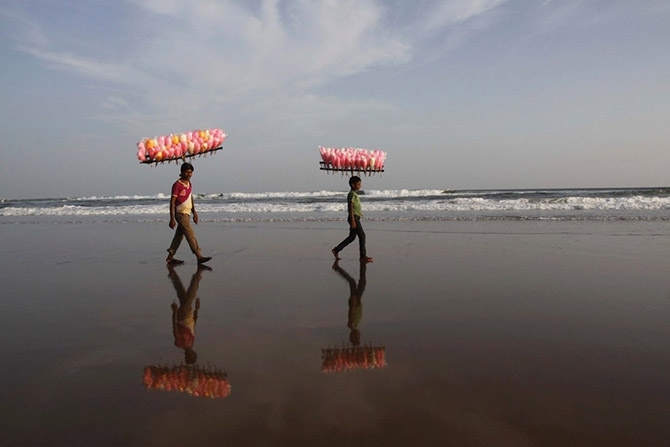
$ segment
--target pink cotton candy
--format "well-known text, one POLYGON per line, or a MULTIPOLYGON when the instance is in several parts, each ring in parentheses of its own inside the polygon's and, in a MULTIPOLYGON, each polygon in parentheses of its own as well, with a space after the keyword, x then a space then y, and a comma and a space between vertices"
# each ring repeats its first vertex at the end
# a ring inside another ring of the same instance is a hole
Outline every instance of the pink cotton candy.
POLYGON ((145 162, 155 162, 181 158, 205 153, 220 147, 227 136, 222 129, 216 128, 210 129, 199 129, 181 133, 176 133, 149 138, 144 138, 137 143, 137 155, 139 160, 145 162))
POLYGON ((323 165, 327 169, 336 169, 358 171, 379 171, 383 169, 386 153, 380 150, 369 150, 355 147, 337 148, 331 148, 322 146, 318 146, 319 152, 323 165))

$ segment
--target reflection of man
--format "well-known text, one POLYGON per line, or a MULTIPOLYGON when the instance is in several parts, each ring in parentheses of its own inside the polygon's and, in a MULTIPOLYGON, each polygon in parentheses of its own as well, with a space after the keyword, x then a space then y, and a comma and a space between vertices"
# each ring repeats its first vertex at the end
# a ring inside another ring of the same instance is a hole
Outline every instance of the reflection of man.
POLYGON ((350 274, 339 266, 338 260, 335 260, 332 268, 348 281, 350 288, 350 295, 348 301, 348 319, 347 326, 350 330, 350 342, 355 346, 360 346, 360 333, 358 326, 362 318, 362 313, 363 309, 362 302, 362 298, 366 285, 366 263, 362 262, 360 264, 359 279, 358 284, 350 274))
POLYGON ((184 349, 186 365, 195 363, 197 359, 197 355, 193 348, 195 337, 195 327, 200 306, 200 299, 196 297, 198 288, 203 270, 212 270, 210 267, 200 264, 191 279, 188 290, 185 289, 179 277, 172 266, 168 263, 169 276, 177 293, 179 301, 179 306, 175 301, 172 305, 172 317, 174 341, 175 346, 184 349))

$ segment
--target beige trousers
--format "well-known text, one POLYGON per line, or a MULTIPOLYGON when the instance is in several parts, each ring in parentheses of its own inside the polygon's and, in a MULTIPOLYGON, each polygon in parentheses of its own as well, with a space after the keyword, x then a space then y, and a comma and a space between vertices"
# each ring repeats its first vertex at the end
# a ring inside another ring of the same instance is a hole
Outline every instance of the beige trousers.
POLYGON ((175 219, 177 223, 177 227, 169 249, 167 251, 173 255, 175 255, 184 237, 185 237, 192 252, 199 258, 200 256, 200 249, 194 232, 190 223, 191 218, 190 214, 176 213, 175 215, 175 219))

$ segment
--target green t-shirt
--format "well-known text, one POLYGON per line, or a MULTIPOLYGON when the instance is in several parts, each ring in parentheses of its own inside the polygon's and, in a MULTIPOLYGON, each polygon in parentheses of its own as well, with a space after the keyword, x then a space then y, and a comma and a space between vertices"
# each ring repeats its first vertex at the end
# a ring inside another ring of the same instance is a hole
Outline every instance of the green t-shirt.
POLYGON ((351 190, 348 195, 347 200, 348 203, 351 202, 353 207, 353 212, 355 216, 362 216, 360 199, 357 193, 353 190, 351 190))

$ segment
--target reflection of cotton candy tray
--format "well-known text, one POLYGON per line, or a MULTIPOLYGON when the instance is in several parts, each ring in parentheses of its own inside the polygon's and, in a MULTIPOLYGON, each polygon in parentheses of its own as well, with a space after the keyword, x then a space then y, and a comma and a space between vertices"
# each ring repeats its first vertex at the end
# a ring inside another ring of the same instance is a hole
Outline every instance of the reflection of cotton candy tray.
POLYGON ((184 162, 186 158, 212 154, 219 150, 223 149, 222 143, 224 142, 227 136, 221 129, 213 128, 215 129, 199 129, 183 133, 173 134, 150 138, 144 138, 137 143, 137 156, 140 162, 144 164, 154 164, 180 160, 184 162))
POLYGON ((145 388, 163 391, 182 392, 195 397, 224 398, 228 396, 231 391, 231 387, 224 372, 207 368, 181 364, 170 367, 159 365, 154 365, 145 367, 143 380, 145 388))
POLYGON ((355 369, 374 369, 383 368, 387 366, 385 354, 385 347, 363 346, 365 347, 356 346, 358 347, 336 348, 322 349, 322 364, 321 371, 327 373, 349 371, 355 369))
POLYGON ((336 172, 356 172, 365 174, 384 173, 384 165, 386 158, 386 152, 379 150, 370 150, 350 147, 348 148, 329 148, 320 146, 319 149, 322 161, 320 162, 321 170, 336 172))

